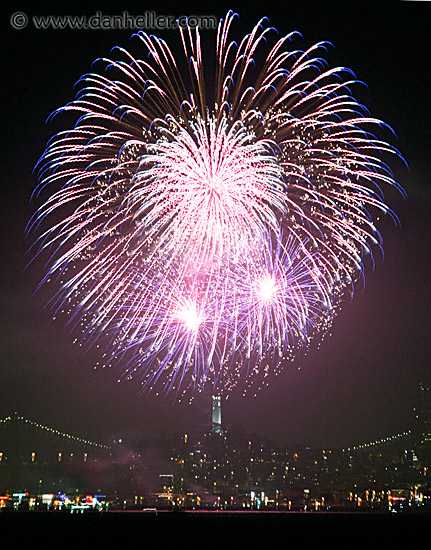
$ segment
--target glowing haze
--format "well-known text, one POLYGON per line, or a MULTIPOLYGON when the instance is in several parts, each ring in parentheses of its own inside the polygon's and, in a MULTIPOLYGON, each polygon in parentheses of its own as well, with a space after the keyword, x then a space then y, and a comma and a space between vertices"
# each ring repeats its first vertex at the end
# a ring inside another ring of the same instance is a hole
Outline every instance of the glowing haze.
POLYGON ((363 258, 382 242, 374 221, 380 211, 396 219, 384 202, 381 188, 385 185, 398 187, 382 153, 400 154, 373 134, 383 123, 371 117, 349 92, 356 79, 347 68, 328 68, 320 56, 328 45, 322 42, 305 50, 293 49, 296 32, 271 42, 276 33, 261 20, 244 38, 230 40, 235 14, 229 12, 217 30, 214 71, 208 73, 198 30, 179 30, 184 55, 176 56, 164 40, 139 32, 134 36, 142 52, 138 58, 121 48, 114 49, 116 58, 99 60, 107 72, 86 74, 79 81, 80 89, 74 101, 54 113, 70 112, 76 116, 75 124, 52 138, 38 164, 39 184, 37 195, 50 192, 28 226, 40 234, 34 245, 38 254, 47 254, 49 268, 41 284, 50 283, 55 289, 51 303, 54 317, 62 312, 77 332, 80 345, 105 347, 100 364, 120 366, 122 377, 139 376, 144 389, 175 392, 179 396, 212 383, 213 390, 224 393, 242 381, 264 383, 288 360, 307 349, 313 337, 321 338, 327 331, 340 304, 364 272, 363 258))

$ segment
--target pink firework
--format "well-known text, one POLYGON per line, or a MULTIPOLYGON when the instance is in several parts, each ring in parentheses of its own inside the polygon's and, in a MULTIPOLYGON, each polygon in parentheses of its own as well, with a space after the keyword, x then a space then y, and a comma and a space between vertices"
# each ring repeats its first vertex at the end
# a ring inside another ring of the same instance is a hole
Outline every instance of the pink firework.
POLYGON ((49 269, 42 282, 58 281, 52 304, 54 311, 68 309, 71 325, 83 327, 82 341, 106 345, 106 360, 122 364, 124 377, 139 375, 145 388, 159 387, 181 393, 210 383, 219 391, 227 390, 243 379, 264 379, 310 344, 313 337, 325 334, 346 292, 364 273, 363 257, 382 243, 372 215, 375 211, 394 216, 382 198, 381 187, 387 185, 399 188, 381 154, 400 155, 392 146, 376 138, 369 128, 382 126, 349 93, 355 79, 345 68, 327 69, 318 52, 326 50, 323 42, 304 51, 288 49, 296 33, 291 33, 268 46, 272 30, 261 21, 240 42, 228 39, 235 16, 231 11, 218 27, 212 90, 208 86, 199 30, 179 31, 189 74, 185 79, 178 60, 164 40, 140 32, 135 35, 144 52, 138 59, 119 47, 117 60, 104 59, 108 75, 86 74, 80 81, 82 87, 75 100, 56 112, 70 111, 78 116, 74 126, 52 138, 38 165, 40 184, 37 194, 53 189, 29 225, 42 231, 35 245, 39 252, 50 251, 49 269), (69 213, 48 224, 58 211, 69 213))

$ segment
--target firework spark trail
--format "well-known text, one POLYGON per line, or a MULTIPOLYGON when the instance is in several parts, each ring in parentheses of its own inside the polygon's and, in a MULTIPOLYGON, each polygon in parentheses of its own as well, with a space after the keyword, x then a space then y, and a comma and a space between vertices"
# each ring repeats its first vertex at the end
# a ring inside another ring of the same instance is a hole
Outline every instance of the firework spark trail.
POLYGON ((49 253, 49 269, 41 284, 56 281, 57 287, 51 302, 55 314, 67 310, 71 325, 81 327, 86 345, 105 342, 107 359, 123 363, 125 378, 139 373, 144 387, 158 386, 182 392, 190 388, 202 388, 208 380, 219 389, 228 389, 252 374, 265 377, 309 345, 312 337, 325 334, 345 294, 364 273, 364 257, 383 244, 372 214, 379 211, 396 218, 384 201, 382 187, 390 185, 400 189, 382 155, 388 153, 401 157, 398 151, 372 133, 384 124, 373 118, 353 97, 349 89, 357 80, 348 68, 328 68, 319 53, 329 46, 324 41, 305 50, 289 49, 299 33, 291 33, 268 46, 272 30, 263 19, 239 43, 229 39, 235 15, 230 11, 217 29, 213 102, 205 80, 204 57, 198 30, 179 30, 184 57, 174 55, 165 40, 139 32, 135 36, 145 51, 139 59, 118 47, 118 60, 102 59, 108 73, 83 75, 76 99, 52 115, 70 111, 77 116, 75 126, 52 137, 38 165, 39 184, 37 196, 50 188, 54 190, 29 223, 29 230, 37 230, 36 254, 49 253), (185 60, 188 68, 187 78, 181 66, 185 60), (263 63, 256 62, 267 48, 263 63))

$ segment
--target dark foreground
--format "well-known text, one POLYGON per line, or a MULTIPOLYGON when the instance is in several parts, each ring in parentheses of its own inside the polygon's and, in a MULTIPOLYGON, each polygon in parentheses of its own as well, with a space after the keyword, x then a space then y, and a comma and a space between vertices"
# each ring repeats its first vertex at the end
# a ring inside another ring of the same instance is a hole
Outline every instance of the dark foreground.
POLYGON ((176 547, 178 543, 191 548, 228 548, 234 547, 242 548, 244 544, 264 544, 266 548, 303 548, 325 541, 350 548, 363 547, 376 548, 383 544, 398 548, 412 548, 418 544, 424 548, 430 541, 431 515, 423 513, 411 514, 372 513, 288 512, 160 512, 146 511, 124 512, 87 512, 80 514, 65 512, 8 512, 0 512, 0 530, 3 543, 17 543, 21 549, 34 542, 61 544, 71 542, 88 546, 118 543, 124 545, 132 541, 140 543, 139 547, 163 548, 176 547))

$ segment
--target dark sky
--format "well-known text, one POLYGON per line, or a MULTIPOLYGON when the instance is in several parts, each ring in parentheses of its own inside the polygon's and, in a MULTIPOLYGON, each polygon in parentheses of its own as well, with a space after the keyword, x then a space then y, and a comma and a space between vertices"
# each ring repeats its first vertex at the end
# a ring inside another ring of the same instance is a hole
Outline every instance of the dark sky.
MULTIPOLYGON (((282 13, 273 6, 239 9, 235 3, 221 7, 221 3, 170 4, 150 1, 122 6, 117 13, 125 9, 134 14, 153 10, 160 14, 195 14, 223 16, 230 6, 240 13, 236 37, 249 30, 265 14, 282 35, 296 29, 304 35, 303 47, 325 39, 335 46, 326 56, 332 65, 349 66, 368 87, 358 86, 354 94, 370 109, 372 115, 392 125, 399 139, 393 142, 404 154, 410 169, 397 162, 392 163, 397 179, 409 195, 407 201, 394 191, 387 194, 387 201, 400 218, 401 228, 385 221, 380 227, 385 243, 385 260, 376 252, 376 270, 367 272, 365 289, 358 287, 355 297, 335 320, 331 336, 317 349, 290 365, 256 396, 243 398, 235 392, 223 406, 224 422, 271 439, 276 443, 336 447, 365 442, 405 430, 409 426, 418 382, 430 380, 430 230, 431 226, 430 137, 430 40, 431 2, 400 1, 381 3, 284 1, 282 13)), ((28 418, 82 436, 104 441, 116 435, 198 433, 207 428, 210 416, 208 397, 198 396, 193 404, 175 404, 172 399, 139 394, 137 382, 117 383, 118 373, 92 369, 97 356, 94 351, 86 355, 72 344, 73 337, 59 324, 51 322, 49 313, 42 309, 48 294, 32 295, 42 272, 36 268, 24 269, 27 259, 23 256, 30 243, 24 239, 24 228, 36 205, 28 202, 36 181, 32 170, 54 128, 44 123, 49 113, 74 97, 73 85, 95 58, 108 54, 111 46, 129 44, 130 31, 36 31, 31 25, 20 31, 11 28, 8 17, 17 10, 32 14, 93 14, 101 7, 88 5, 66 13, 59 5, 39 11, 18 6, 3 15, 2 39, 2 107, 1 230, 0 345, 0 419, 17 410, 28 418)), ((167 40, 176 40, 175 30, 162 33, 167 40)))

